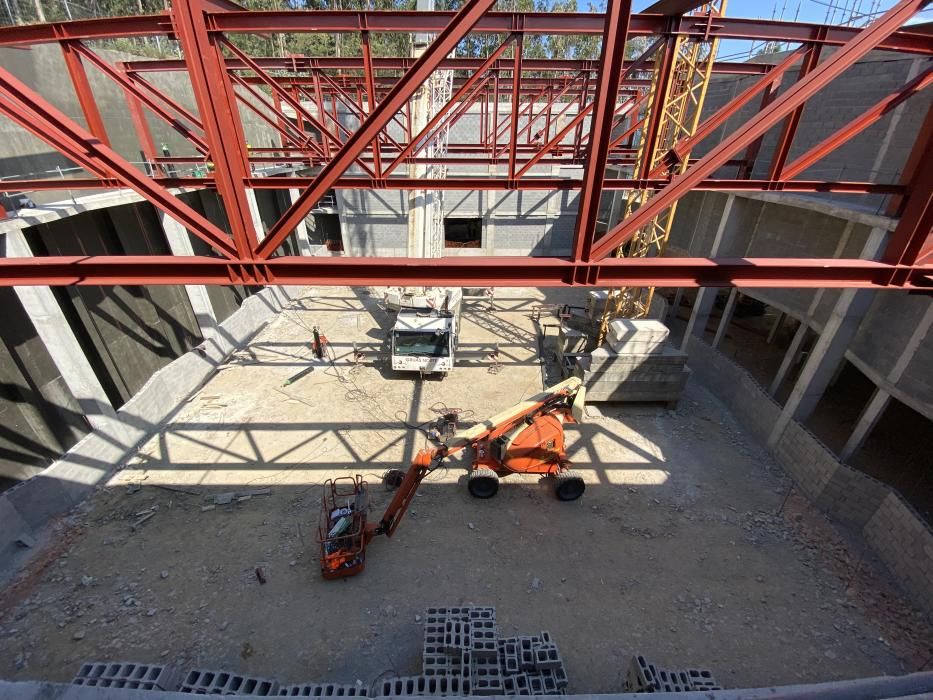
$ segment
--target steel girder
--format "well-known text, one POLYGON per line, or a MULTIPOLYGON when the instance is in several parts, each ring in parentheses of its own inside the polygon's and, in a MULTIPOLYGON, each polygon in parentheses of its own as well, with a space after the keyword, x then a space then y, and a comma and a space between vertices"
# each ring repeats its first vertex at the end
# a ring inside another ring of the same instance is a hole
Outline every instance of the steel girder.
POLYGON ((170 14, 0 28, 0 46, 59 42, 89 129, 77 126, 20 83, 0 80, 0 111, 38 135, 94 176, 60 180, 0 181, 0 190, 132 188, 230 259, 103 258, 2 261, 0 284, 145 283, 431 283, 441 274, 452 283, 635 286, 884 286, 919 289, 931 286, 930 169, 929 125, 920 136, 913 160, 899 183, 794 180, 813 163, 931 84, 929 69, 794 160, 787 157, 805 101, 873 47, 933 56, 931 34, 899 27, 924 2, 904 0, 866 30, 801 23, 677 16, 690 2, 663 2, 667 16, 630 13, 628 0, 610 0, 607 15, 488 12, 493 0, 471 0, 459 13, 311 12, 244 12, 207 0, 176 0, 170 14), (508 164, 508 176, 472 177, 450 175, 429 185, 434 190, 581 190, 579 213, 571 259, 523 258, 306 260, 273 257, 283 241, 328 189, 425 189, 425 180, 392 175, 402 163, 508 164), (684 259, 601 260, 657 209, 668 207, 689 190, 736 192, 823 192, 894 195, 901 220, 881 263, 848 260, 740 261, 684 259), (630 137, 641 128, 653 133, 646 90, 651 81, 636 75, 644 62, 623 60, 625 37, 656 35, 654 46, 684 38, 706 41, 733 38, 799 43, 799 48, 777 65, 713 62, 712 73, 760 76, 756 82, 666 151, 663 161, 634 177, 605 177, 607 165, 630 169, 636 160, 630 137), (362 57, 250 57, 229 40, 236 32, 362 32, 362 57), (108 149, 106 130, 84 73, 88 62, 123 89, 147 164, 147 176, 108 149), (110 66, 83 41, 160 34, 178 38, 186 58, 179 61, 134 61, 110 66), (603 53, 599 60, 543 60, 526 57, 520 48, 527 34, 603 34, 603 53), (408 100, 434 70, 458 70, 452 99, 419 134, 412 134, 408 100), (267 233, 254 230, 246 189, 304 189, 296 204, 267 233), (654 197, 607 235, 596 240, 595 222, 602 191, 654 191, 654 197), (415 32, 440 34, 421 58, 372 56, 368 43, 370 32, 415 32), (434 128, 447 128, 472 109, 482 116, 478 143, 450 143, 445 159, 422 157, 419 152, 434 128), (167 191, 176 187, 214 187, 222 197, 232 235, 205 221, 167 191), (702 158, 678 166, 688 152, 760 93, 760 112, 702 158), (195 114, 143 78, 151 72, 188 71, 198 107, 195 114), (159 157, 146 121, 147 111, 184 135, 193 153, 159 157), (503 46, 484 59, 450 58, 450 51, 468 31, 499 33, 503 46), (769 179, 749 179, 763 132, 786 121, 769 179), (238 101, 268 123, 280 144, 248 149, 239 116, 238 101), (276 163, 315 167, 315 175, 258 177, 255 168, 276 163), (583 179, 535 175, 533 167, 561 164, 583 166, 583 179), (803 57, 799 82, 777 97, 773 86, 803 57), (337 113, 337 102, 362 121, 359 129, 347 129, 337 113), (176 176, 175 166, 210 164, 194 176, 176 176), (820 63, 822 46, 842 47, 820 63), (723 178, 720 167, 736 168, 736 178, 723 178), (351 164, 368 175, 348 175, 351 164), (510 58, 502 57, 508 46, 517 47, 510 58))

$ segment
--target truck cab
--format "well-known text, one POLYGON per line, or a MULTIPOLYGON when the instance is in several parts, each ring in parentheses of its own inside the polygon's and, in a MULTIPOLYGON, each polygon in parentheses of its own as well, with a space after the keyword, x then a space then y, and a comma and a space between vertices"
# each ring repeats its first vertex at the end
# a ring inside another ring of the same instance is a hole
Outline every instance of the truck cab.
POLYGON ((423 374, 452 371, 454 365, 458 340, 460 312, 462 293, 460 289, 450 289, 440 308, 416 309, 403 308, 399 311, 391 335, 391 368, 397 371, 416 371, 423 374))

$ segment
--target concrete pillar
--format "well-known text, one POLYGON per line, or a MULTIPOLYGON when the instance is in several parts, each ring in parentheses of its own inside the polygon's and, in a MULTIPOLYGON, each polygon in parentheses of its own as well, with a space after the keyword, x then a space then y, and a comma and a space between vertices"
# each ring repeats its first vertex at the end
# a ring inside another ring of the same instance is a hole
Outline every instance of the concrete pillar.
POLYGON ((840 460, 846 461, 859 449, 874 427, 888 404, 891 397, 886 391, 877 388, 871 399, 863 411, 847 441, 839 454, 840 460))
POLYGON ((782 384, 788 372, 795 364, 808 330, 808 326, 806 321, 802 321, 798 327, 796 332, 783 358, 780 366, 768 389, 768 393, 774 396, 777 392, 782 384))
MULTIPOLYGON (((411 190, 408 195, 408 257, 426 257, 430 249, 427 240, 431 226, 428 203, 429 192, 425 190, 411 190)), ((409 101, 411 112, 411 126, 413 135, 418 133, 427 125, 430 99, 428 83, 426 82, 409 101)), ((428 34, 415 34, 412 49, 412 58, 418 58, 423 54, 431 39, 428 34)), ((414 163, 408 165, 408 176, 423 180, 427 178, 427 165, 414 163)), ((422 11, 434 10, 434 0, 417 0, 417 10, 422 11)))
POLYGON ((668 323, 670 323, 677 319, 683 295, 683 288, 677 288, 670 308, 668 311, 668 323))
MULTIPOLYGON (((718 288, 704 288, 699 289, 683 339, 681 349, 686 351, 690 338, 694 335, 703 338, 714 303, 718 292, 718 288)), ((729 225, 736 195, 728 194, 713 242, 710 249, 709 257, 716 257, 721 250, 731 245, 735 235, 735 228, 729 225)))
MULTIPOLYGON (((788 399, 773 429, 768 441, 769 446, 775 445, 791 420, 805 421, 812 413, 833 376, 875 295, 875 291, 868 289, 844 289, 841 294, 788 399)), ((874 259, 880 254, 888 233, 880 228, 873 228, 860 256, 865 259, 874 259)))
MULTIPOLYGON (((54 295, 50 287, 32 286, 16 286, 15 292, 61 376, 78 403, 92 428, 108 435, 116 434, 112 423, 117 417, 114 409, 54 295)), ((5 257, 34 257, 21 230, 12 230, 4 236, 6 246, 5 257)))
POLYGON ((766 344, 772 344, 786 316, 786 312, 780 311, 773 323, 766 340, 766 344))
MULTIPOLYGON (((207 340, 212 338, 216 335, 218 328, 218 321, 207 291, 207 287, 203 285, 185 285, 185 289, 200 330, 203 339, 207 340)), ((166 214, 159 212, 160 221, 172 255, 182 257, 193 256, 194 253, 187 230, 180 224, 166 214)))
POLYGON ((737 301, 738 293, 737 289, 733 287, 730 292, 729 296, 721 317, 719 325, 712 344, 712 348, 717 348, 722 340, 729 325, 734 312, 737 301))
MULTIPOLYGON (((889 402, 891 395, 879 386, 863 411, 850 436, 839 454, 840 459, 844 461, 850 458, 862 445, 876 424, 889 402)), ((933 325, 933 304, 929 304, 924 314, 886 378, 891 385, 896 385, 913 358, 918 348, 933 325)))
MULTIPOLYGON (((306 223, 303 219, 295 229, 296 236, 301 256, 309 256, 313 255, 310 242, 306 223)), ((300 195, 300 190, 296 189, 288 189, 289 200, 293 205, 300 195)))
POLYGON ((255 229, 257 238, 257 242, 263 240, 266 234, 264 224, 261 217, 255 191, 247 188, 246 191, 248 205, 255 229))

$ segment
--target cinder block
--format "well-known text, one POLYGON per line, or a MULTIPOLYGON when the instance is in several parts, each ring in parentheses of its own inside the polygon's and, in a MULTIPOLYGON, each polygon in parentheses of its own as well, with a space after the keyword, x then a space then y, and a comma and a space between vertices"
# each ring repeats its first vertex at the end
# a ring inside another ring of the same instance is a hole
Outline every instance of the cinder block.
POLYGON ((444 644, 445 650, 449 653, 461 652, 472 647, 472 634, 471 623, 465 621, 455 620, 449 620, 445 623, 444 638, 444 644))
POLYGON ((199 669, 192 669, 185 675, 178 692, 197 694, 245 695, 269 696, 278 694, 279 684, 276 680, 245 676, 226 671, 218 671, 199 669))
POLYGON ((519 663, 521 671, 531 671, 535 670, 534 640, 532 637, 524 636, 518 638, 519 644, 519 663))
POLYGON ((292 697, 368 697, 368 688, 361 685, 349 684, 333 684, 303 683, 280 687, 278 695, 292 697))
POLYGON ((547 645, 543 644, 534 648, 534 662, 536 670, 555 669, 563 666, 562 661, 555 645, 547 645))
POLYGON ((559 690, 565 690, 569 683, 565 668, 563 665, 555 669, 547 669, 540 672, 543 676, 552 678, 554 683, 559 690))
POLYGON ((472 689, 474 694, 479 695, 495 695, 502 694, 504 691, 501 672, 497 658, 489 659, 475 658, 472 663, 471 673, 472 689))
POLYGON ((106 687, 169 691, 176 690, 179 684, 178 670, 170 666, 136 663, 130 662, 89 662, 82 665, 71 684, 92 687, 106 687))
POLYGON ((504 675, 512 675, 520 672, 519 647, 519 643, 517 638, 501 638, 498 642, 498 655, 500 667, 504 675))

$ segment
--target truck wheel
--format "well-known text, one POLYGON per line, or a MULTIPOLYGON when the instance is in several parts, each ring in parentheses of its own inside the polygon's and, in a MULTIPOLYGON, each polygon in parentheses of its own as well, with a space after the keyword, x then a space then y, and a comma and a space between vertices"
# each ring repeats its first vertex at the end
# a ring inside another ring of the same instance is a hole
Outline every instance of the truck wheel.
POLYGON ((559 473, 555 476, 555 492, 559 500, 564 501, 572 501, 577 499, 582 496, 585 490, 585 484, 582 478, 578 473, 571 470, 566 470, 559 473))
POLYGON ((489 499, 496 495, 499 485, 499 479, 496 473, 490 469, 480 468, 472 471, 468 480, 468 489, 471 495, 477 498, 484 499, 489 499))

